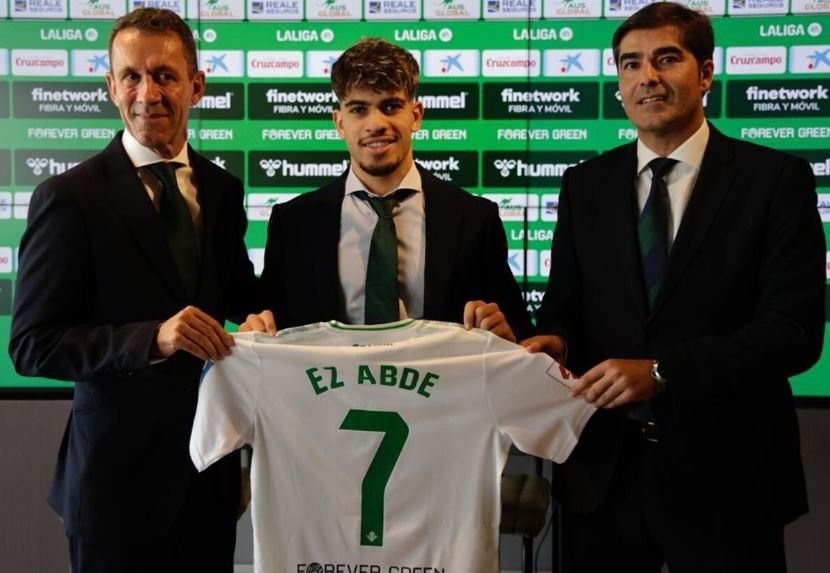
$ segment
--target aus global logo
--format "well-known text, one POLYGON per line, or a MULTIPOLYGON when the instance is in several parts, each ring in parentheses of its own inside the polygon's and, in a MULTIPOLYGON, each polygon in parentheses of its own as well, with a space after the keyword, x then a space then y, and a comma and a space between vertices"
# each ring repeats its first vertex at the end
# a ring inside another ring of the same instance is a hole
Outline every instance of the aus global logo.
POLYGON ((102 19, 115 18, 125 14, 125 6, 123 2, 118 3, 114 3, 108 0, 70 0, 70 14, 72 18, 102 19))

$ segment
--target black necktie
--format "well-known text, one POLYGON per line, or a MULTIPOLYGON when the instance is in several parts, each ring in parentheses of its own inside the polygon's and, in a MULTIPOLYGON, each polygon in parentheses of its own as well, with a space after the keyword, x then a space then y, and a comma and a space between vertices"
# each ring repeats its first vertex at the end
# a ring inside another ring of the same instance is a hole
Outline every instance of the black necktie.
POLYGON ((160 181, 162 188, 159 200, 159 213, 168 243, 171 249, 181 277, 189 295, 194 295, 198 280, 199 272, 199 248, 196 230, 189 208, 178 186, 175 175, 175 170, 182 165, 177 163, 162 162, 145 166, 160 181))
POLYGON ((652 173, 652 180, 649 194, 640 217, 638 225, 638 235, 644 280, 649 302, 649 309, 653 307, 665 270, 668 254, 668 218, 669 208, 668 191, 664 178, 677 162, 677 160, 662 157, 651 160, 648 165, 652 173))
POLYGON ((397 234, 392 214, 396 204, 404 200, 415 191, 408 189, 400 189, 383 197, 370 196, 366 191, 358 191, 353 194, 369 204, 378 216, 378 220, 372 235, 365 284, 365 324, 381 324, 400 320, 398 284, 397 234))

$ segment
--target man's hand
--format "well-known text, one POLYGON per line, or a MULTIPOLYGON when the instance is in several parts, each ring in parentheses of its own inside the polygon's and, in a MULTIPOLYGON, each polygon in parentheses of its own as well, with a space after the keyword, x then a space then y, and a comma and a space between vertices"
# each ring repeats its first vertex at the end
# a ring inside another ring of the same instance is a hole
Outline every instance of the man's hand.
POLYGON ((554 335, 538 335, 522 340, 520 344, 532 353, 544 352, 560 363, 564 364, 566 346, 564 341, 561 337, 554 335))
POLYGON ((496 303, 486 303, 480 300, 476 300, 467 302, 464 309, 463 318, 465 328, 470 329, 475 327, 490 331, 494 334, 511 342, 516 342, 516 338, 504 315, 500 310, 496 303))
POLYGON ((181 349, 203 360, 220 360, 225 356, 229 355, 234 344, 232 336, 212 317, 195 306, 188 306, 161 324, 156 335, 156 345, 159 355, 164 358, 168 358, 181 349))
POLYGON ((250 331, 266 333, 272 336, 277 334, 276 322, 272 311, 268 310, 264 310, 258 314, 250 314, 246 317, 246 321, 240 325, 238 331, 241 332, 246 332, 250 331))
POLYGON ((618 407, 632 402, 650 399, 659 394, 663 389, 662 385, 651 378, 652 359, 609 359, 588 370, 584 375, 577 379, 571 390, 573 396, 583 395, 586 401, 596 406, 608 409, 618 407))

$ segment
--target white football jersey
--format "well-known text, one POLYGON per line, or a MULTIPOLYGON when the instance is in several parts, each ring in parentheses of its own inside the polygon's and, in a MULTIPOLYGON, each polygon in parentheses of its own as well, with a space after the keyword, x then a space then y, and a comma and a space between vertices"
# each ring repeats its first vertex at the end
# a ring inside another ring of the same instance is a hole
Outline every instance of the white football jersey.
POLYGON ((465 330, 461 325, 419 320, 407 320, 387 325, 350 327, 333 321, 285 330, 274 337, 251 333, 236 335, 232 355, 205 368, 190 445, 192 461, 200 471, 241 445, 252 444, 252 510, 256 573, 321 573, 347 571, 366 573, 442 572, 449 573, 497 573, 500 512, 500 480, 511 443, 527 453, 561 462, 566 459, 595 408, 569 394, 571 374, 545 354, 534 354, 483 330, 465 330))

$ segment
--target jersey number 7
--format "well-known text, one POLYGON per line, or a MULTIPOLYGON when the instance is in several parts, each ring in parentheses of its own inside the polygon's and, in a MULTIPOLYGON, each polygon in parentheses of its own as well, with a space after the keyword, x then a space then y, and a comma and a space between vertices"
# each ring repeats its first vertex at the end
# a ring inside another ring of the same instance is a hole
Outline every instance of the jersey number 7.
POLYGON ((384 435, 362 481, 361 498, 361 546, 383 546, 385 489, 408 437, 409 427, 397 412, 377 411, 350 409, 339 429, 361 431, 380 432, 384 435))

